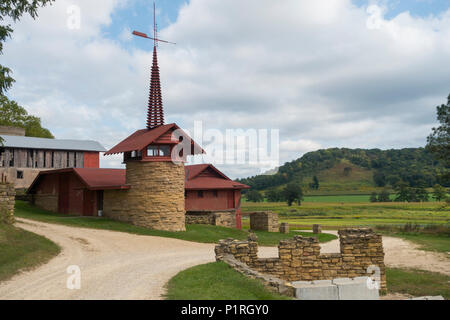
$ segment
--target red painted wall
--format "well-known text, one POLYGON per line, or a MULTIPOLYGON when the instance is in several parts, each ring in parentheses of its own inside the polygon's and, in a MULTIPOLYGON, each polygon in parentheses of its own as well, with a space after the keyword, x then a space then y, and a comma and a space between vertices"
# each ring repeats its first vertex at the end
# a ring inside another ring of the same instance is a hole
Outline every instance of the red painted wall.
POLYGON ((202 198, 198 196, 198 190, 188 190, 186 193, 185 206, 187 211, 206 210, 220 210, 233 209, 237 207, 238 201, 240 198, 240 190, 217 190, 217 197, 214 196, 213 190, 204 190, 202 198))
POLYGON ((84 152, 84 168, 99 168, 100 161, 99 160, 99 152, 84 152))

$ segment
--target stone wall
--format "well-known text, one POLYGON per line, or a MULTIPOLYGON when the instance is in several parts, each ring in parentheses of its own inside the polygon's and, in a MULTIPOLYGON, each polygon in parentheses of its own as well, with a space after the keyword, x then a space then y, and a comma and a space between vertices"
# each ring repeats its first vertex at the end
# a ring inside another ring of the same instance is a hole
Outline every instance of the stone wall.
POLYGON ((33 194, 32 196, 32 200, 31 200, 34 205, 42 209, 53 212, 58 212, 58 195, 56 194, 33 194))
POLYGON ((185 186, 185 178, 184 165, 178 165, 171 162, 134 162, 127 162, 126 167, 126 183, 132 187, 127 190, 104 190, 104 202, 103 215, 109 218, 130 223, 135 225, 153 229, 171 231, 185 231, 185 200, 184 196, 185 186))
POLYGON ((360 229, 345 229, 339 230, 340 242, 340 253, 331 253, 321 254, 319 242, 316 238, 305 238, 301 236, 297 236, 292 239, 279 241, 279 258, 268 258, 262 259, 258 258, 258 247, 256 241, 239 241, 231 239, 221 240, 215 249, 216 255, 216 260, 223 260, 223 256, 232 254, 238 261, 243 262, 256 271, 267 274, 289 281, 331 280, 337 278, 352 278, 368 275, 368 266, 377 266, 380 271, 381 289, 386 290, 384 255, 381 235, 375 233, 368 228, 360 229))
POLYGON ((210 225, 221 226, 231 228, 236 228, 236 212, 233 208, 233 210, 209 211, 190 211, 186 212, 186 224, 205 224, 210 225))
POLYGON ((14 212, 15 196, 15 192, 14 185, 10 183, 5 182, 2 176, 2 181, 0 181, 0 223, 5 223, 10 224, 14 223, 14 212))
POLYGON ((250 229, 253 230, 258 230, 272 232, 279 232, 278 217, 277 213, 276 213, 268 211, 265 212, 254 212, 249 214, 250 216, 250 229))

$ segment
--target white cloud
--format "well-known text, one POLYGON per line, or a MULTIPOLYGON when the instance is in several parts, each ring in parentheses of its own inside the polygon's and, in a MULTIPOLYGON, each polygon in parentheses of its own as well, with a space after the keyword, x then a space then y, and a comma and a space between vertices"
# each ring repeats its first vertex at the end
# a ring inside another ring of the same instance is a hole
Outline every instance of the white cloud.
MULTIPOLYGON (((367 29, 367 21, 371 15, 365 9, 354 6, 349 0, 283 1, 255 0, 191 0, 189 4, 182 7, 177 21, 161 32, 162 38, 177 42, 176 46, 159 46, 159 57, 167 121, 190 128, 195 120, 204 120, 205 129, 248 128, 280 129, 282 162, 297 158, 303 153, 321 147, 399 147, 422 146, 435 121, 435 106, 443 102, 449 92, 450 74, 450 10, 437 16, 413 17, 406 11, 388 21, 382 15, 379 28, 367 29)), ((131 47, 128 29, 124 29, 117 41, 103 38, 101 27, 112 23, 111 12, 132 2, 116 0, 78 1, 81 11, 81 28, 73 31, 67 28, 67 7, 73 3, 67 0, 59 0, 52 6, 41 9, 37 21, 26 18, 16 25, 13 37, 6 45, 2 63, 12 68, 17 82, 9 95, 39 117, 59 138, 94 138, 110 148, 134 130, 144 126, 145 121, 151 54, 131 47)), ((254 167, 232 166, 225 169, 231 177, 259 172, 254 167)), ((109 158, 105 165, 114 166, 120 165, 120 159, 109 158)))

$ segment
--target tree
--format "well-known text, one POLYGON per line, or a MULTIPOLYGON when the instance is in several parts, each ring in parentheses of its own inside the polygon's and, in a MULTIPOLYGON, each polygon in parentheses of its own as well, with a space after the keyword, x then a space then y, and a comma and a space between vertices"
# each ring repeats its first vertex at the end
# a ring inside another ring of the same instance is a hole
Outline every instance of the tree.
POLYGON ((447 104, 442 104, 441 106, 437 106, 437 120, 440 122, 440 126, 436 128, 432 128, 432 132, 427 138, 427 144, 426 148, 434 155, 436 159, 441 160, 448 166, 450 163, 450 96, 449 94, 447 104))
POLYGON ((343 171, 344 175, 345 177, 346 175, 346 177, 350 175, 352 171, 352 168, 350 167, 345 167, 343 171))
POLYGON ((303 201, 303 192, 301 187, 300 184, 296 183, 288 183, 284 189, 285 198, 289 206, 293 205, 291 204, 295 202, 297 202, 299 206, 300 204, 301 206, 301 201, 303 201))
POLYGON ((373 179, 375 183, 378 187, 384 187, 386 184, 386 180, 385 175, 381 172, 380 171, 376 171, 373 175, 373 179))
POLYGON ((251 190, 247 192, 246 195, 247 200, 251 202, 263 202, 264 200, 264 198, 261 193, 255 190, 251 190))
POLYGON ((25 129, 25 136, 48 138, 55 138, 48 129, 42 127, 40 118, 28 114, 26 110, 22 107, 18 105, 15 101, 11 101, 4 96, 0 96, 0 125, 20 127, 25 129))
POLYGON ((391 201, 390 197, 390 193, 385 189, 384 188, 378 196, 378 202, 389 202, 391 201))
POLYGON ((319 189, 319 181, 316 175, 315 176, 314 174, 312 183, 309 184, 310 189, 317 190, 319 189))
POLYGON ((285 201, 285 197, 284 196, 283 191, 275 189, 271 189, 266 192, 266 197, 269 202, 280 202, 285 201))
POLYGON ((397 185, 396 190, 396 196, 395 201, 400 202, 404 202, 409 201, 410 197, 409 187, 404 183, 401 183, 397 185))
POLYGON ((436 184, 435 186, 434 184, 432 195, 433 193, 433 198, 437 201, 442 201, 446 199, 447 197, 447 189, 438 184, 436 184))
POLYGON ((376 192, 372 192, 371 196, 370 197, 370 202, 376 202, 378 201, 377 197, 377 193, 376 192))

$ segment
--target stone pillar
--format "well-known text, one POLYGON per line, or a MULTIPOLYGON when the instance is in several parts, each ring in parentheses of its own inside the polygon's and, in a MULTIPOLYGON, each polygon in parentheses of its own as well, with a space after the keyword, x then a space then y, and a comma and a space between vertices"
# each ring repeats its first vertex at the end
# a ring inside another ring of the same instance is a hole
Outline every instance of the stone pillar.
POLYGON ((0 182, 0 223, 14 224, 14 218, 15 193, 14 185, 10 183, 0 182))
POLYGON ((280 226, 280 233, 287 234, 289 233, 289 224, 287 223, 281 223, 280 226))
POLYGON ((126 163, 126 182, 131 188, 127 190, 105 190, 104 195, 104 216, 113 219, 127 222, 135 225, 153 229, 169 231, 185 231, 185 200, 184 196, 185 186, 185 176, 184 165, 178 165, 171 162, 130 162, 126 163))
POLYGON ((314 224, 313 227, 313 233, 316 234, 320 234, 322 232, 321 227, 322 226, 318 224, 314 224))
POLYGON ((277 213, 276 213, 268 211, 264 212, 256 212, 250 213, 250 229, 253 230, 258 230, 272 232, 278 232, 279 230, 278 221, 278 217, 277 213))

